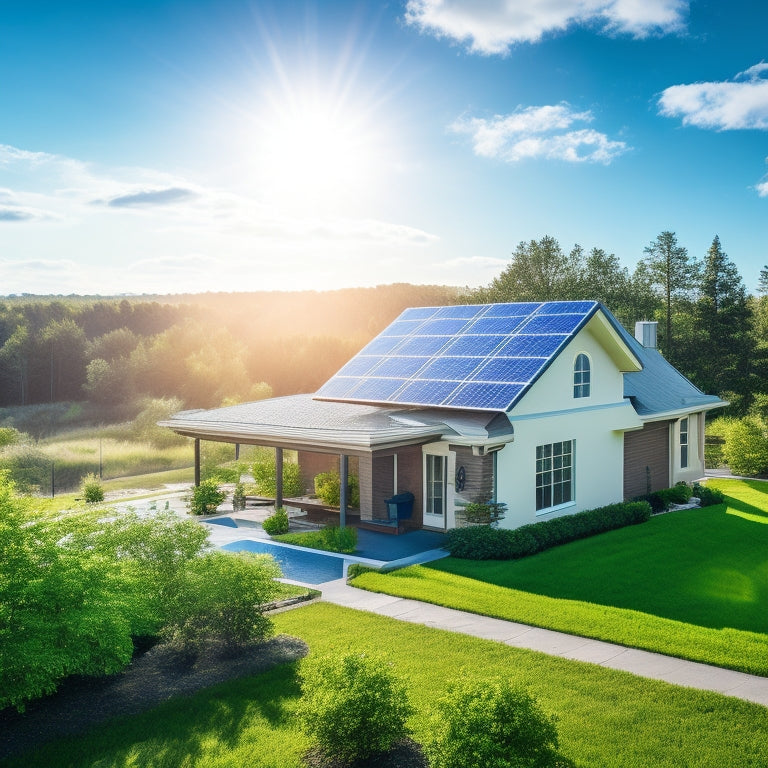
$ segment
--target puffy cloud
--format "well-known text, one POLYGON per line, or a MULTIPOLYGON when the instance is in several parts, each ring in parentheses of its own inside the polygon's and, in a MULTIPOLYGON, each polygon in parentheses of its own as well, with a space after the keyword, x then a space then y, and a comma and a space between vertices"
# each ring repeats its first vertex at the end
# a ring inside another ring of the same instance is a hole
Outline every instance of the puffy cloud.
POLYGON ((684 125, 691 125, 705 129, 726 130, 749 129, 768 130, 768 80, 764 76, 768 70, 768 63, 761 62, 738 74, 732 81, 707 82, 674 85, 664 90, 659 99, 659 113, 668 117, 681 117, 684 125))
POLYGON ((482 0, 409 0, 406 6, 405 20, 423 32, 469 44, 471 52, 483 54, 506 54, 514 43, 537 42, 545 35, 561 32, 573 26, 593 26, 606 33, 629 34, 637 38, 680 31, 684 27, 688 6, 687 0, 482 0))
POLYGON ((530 107, 519 109, 508 115, 497 115, 490 119, 480 118, 461 118, 448 127, 452 132, 471 135, 475 154, 512 163, 529 158, 540 158, 560 160, 571 162, 598 162, 607 164, 629 148, 624 142, 609 139, 606 135, 592 129, 580 128, 569 130, 576 123, 592 122, 593 117, 590 111, 576 112, 566 103, 555 105, 530 107))
POLYGON ((27 221, 34 218, 32 214, 23 210, 4 206, 0 208, 0 222, 10 222, 27 221))

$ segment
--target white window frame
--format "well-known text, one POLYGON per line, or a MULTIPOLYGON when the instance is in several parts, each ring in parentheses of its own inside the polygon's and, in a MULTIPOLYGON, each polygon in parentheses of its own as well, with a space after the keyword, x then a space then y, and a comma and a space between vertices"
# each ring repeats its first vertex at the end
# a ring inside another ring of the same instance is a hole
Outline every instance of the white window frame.
POLYGON ((689 417, 683 417, 679 423, 679 438, 680 460, 680 466, 682 470, 688 468, 689 462, 689 450, 690 424, 689 417))
POLYGON ((591 369, 592 367, 590 357, 585 352, 581 352, 575 357, 573 368, 573 395, 574 399, 590 398, 591 394, 591 369))
POLYGON ((575 440, 565 440, 536 446, 535 483, 536 492, 535 497, 536 514, 541 515, 563 507, 575 505, 575 440))

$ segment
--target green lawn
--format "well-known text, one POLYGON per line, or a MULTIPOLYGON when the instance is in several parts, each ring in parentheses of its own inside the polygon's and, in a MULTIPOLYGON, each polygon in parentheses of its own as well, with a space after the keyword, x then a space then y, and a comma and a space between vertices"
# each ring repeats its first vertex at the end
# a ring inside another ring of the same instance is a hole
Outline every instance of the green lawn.
POLYGON ((422 600, 489 615, 768 676, 768 556, 768 482, 723 480, 711 482, 727 494, 726 504, 654 517, 647 523, 596 536, 517 561, 471 561, 452 558, 387 574, 366 573, 354 580, 356 586, 422 600))
MULTIPOLYGON (((485 679, 503 675, 528 688, 547 712, 557 715, 561 751, 583 768, 664 768, 733 766, 763 768, 768 760, 767 713, 764 707, 715 694, 685 689, 588 664, 575 662, 326 604, 314 604, 274 616, 277 630, 305 639, 314 655, 358 649, 387 654, 396 672, 406 679, 416 713, 410 722, 417 740, 429 733, 428 715, 436 698, 459 676, 485 679)), ((286 665, 261 676, 220 685, 191 697, 169 702, 148 713, 102 726, 86 737, 58 741, 33 754, 2 763, 3 768, 140 768, 301 768, 301 756, 308 744, 294 715, 299 691, 296 665, 286 665)))

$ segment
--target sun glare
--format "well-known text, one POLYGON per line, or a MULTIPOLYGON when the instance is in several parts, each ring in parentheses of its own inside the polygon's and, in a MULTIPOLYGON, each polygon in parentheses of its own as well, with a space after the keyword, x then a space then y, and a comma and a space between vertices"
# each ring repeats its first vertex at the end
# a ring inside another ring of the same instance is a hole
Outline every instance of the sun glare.
POLYGON ((349 203, 362 193, 375 170, 376 158, 374 133, 363 112, 358 112, 348 104, 328 95, 293 95, 274 105, 267 114, 261 116, 257 150, 257 164, 258 182, 272 197, 302 207, 325 208, 336 203, 349 203))

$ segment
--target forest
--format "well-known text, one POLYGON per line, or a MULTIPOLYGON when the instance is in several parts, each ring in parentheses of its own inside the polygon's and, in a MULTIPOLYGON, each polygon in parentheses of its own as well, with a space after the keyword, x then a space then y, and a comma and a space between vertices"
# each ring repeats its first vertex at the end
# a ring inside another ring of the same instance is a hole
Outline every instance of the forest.
POLYGON ((768 266, 761 269, 757 293, 750 295, 737 268, 715 235, 706 254, 690 255, 674 232, 664 231, 644 249, 644 255, 632 272, 613 254, 597 247, 564 249, 550 236, 517 244, 506 267, 489 284, 478 289, 402 284, 331 291, 217 293, 134 297, 16 296, 0 299, 0 408, 67 402, 85 403, 108 423, 134 418, 147 398, 169 398, 187 408, 203 408, 267 397, 314 391, 406 307, 460 303, 591 299, 603 302, 632 333, 635 321, 654 319, 659 323, 659 348, 670 361, 703 390, 729 400, 728 416, 765 419, 768 414, 768 266))

